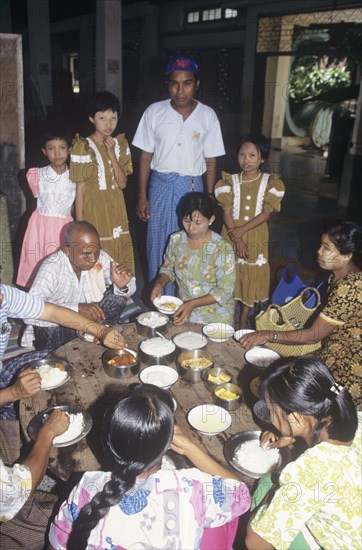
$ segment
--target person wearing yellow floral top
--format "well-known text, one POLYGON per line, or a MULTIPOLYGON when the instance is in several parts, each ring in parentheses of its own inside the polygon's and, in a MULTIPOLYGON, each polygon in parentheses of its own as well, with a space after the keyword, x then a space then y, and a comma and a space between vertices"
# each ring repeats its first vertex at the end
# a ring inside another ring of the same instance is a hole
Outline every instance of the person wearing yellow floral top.
MULTIPOLYGON (((350 393, 335 381, 328 368, 313 355, 279 361, 269 368, 261 385, 261 393, 269 410, 272 423, 281 435, 276 435, 272 432, 262 433, 261 446, 265 448, 279 448, 291 444, 297 438, 303 438, 309 448, 293 462, 289 463, 280 474, 279 487, 268 505, 260 503, 247 529, 246 546, 249 550, 261 550, 303 548, 303 550, 322 548, 326 550, 349 550, 361 548, 362 521, 361 480, 362 458, 362 412, 357 415, 350 393)), ((254 501, 261 498, 256 490, 254 501)))
POLYGON ((76 221, 86 220, 95 226, 100 236, 102 249, 119 263, 124 265, 134 273, 134 256, 132 243, 129 231, 129 224, 123 192, 127 184, 127 176, 133 173, 132 162, 129 146, 124 134, 119 134, 113 139, 112 135, 117 126, 120 109, 119 101, 111 92, 98 92, 90 102, 88 108, 89 119, 94 126, 94 131, 92 135, 85 139, 77 134, 73 143, 71 155, 70 169, 71 179, 77 184, 76 193, 76 221))
POLYGON ((233 293, 235 281, 235 275, 234 254, 231 246, 222 237, 211 230, 210 226, 215 219, 214 210, 214 201, 206 194, 197 191, 186 194, 181 204, 180 212, 184 231, 176 232, 171 235, 164 257, 164 262, 160 269, 151 293, 151 300, 162 296, 162 288, 170 282, 176 281, 179 296, 184 302, 173 316, 174 325, 180 325, 187 321, 199 323, 222 322, 234 325, 234 306, 233 293))
POLYGON ((357 406, 362 408, 362 253, 362 225, 347 220, 340 223, 333 223, 322 236, 321 244, 317 256, 318 262, 321 268, 332 271, 329 281, 326 304, 310 327, 294 331, 259 331, 241 338, 240 342, 243 347, 249 349, 267 341, 277 341, 284 344, 311 344, 322 341, 321 347, 316 353, 327 365, 338 382, 347 388, 357 406))
POLYGON ((251 134, 242 138, 238 151, 238 162, 242 173, 230 174, 222 171, 222 179, 215 185, 215 196, 223 211, 224 225, 222 234, 228 241, 232 241, 237 258, 236 265, 236 282, 234 298, 242 303, 240 322, 240 328, 248 328, 248 320, 250 309, 260 302, 264 302, 269 299, 270 271, 268 257, 269 235, 267 222, 272 212, 279 212, 285 188, 283 182, 274 174, 261 173, 260 167, 267 157, 269 150, 268 140, 263 135, 251 134))

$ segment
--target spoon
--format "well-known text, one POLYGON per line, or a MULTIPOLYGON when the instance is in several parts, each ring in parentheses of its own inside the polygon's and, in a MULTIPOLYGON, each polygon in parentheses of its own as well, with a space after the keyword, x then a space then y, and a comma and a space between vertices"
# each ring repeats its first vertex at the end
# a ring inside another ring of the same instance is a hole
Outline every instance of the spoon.
POLYGON ((164 336, 164 335, 159 332, 155 330, 155 334, 164 339, 167 341, 169 341, 169 339, 164 336))

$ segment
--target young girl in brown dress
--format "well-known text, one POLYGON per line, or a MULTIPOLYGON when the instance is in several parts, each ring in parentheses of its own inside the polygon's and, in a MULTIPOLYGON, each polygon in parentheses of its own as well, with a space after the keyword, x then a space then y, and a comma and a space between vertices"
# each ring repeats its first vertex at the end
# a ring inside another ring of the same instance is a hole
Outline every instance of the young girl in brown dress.
POLYGON ((70 170, 71 179, 77 184, 76 193, 76 219, 89 221, 97 228, 100 238, 102 248, 116 261, 134 272, 134 261, 133 248, 129 230, 128 219, 123 192, 127 184, 127 176, 132 174, 132 161, 129 146, 124 134, 119 134, 113 139, 112 135, 117 126, 120 109, 119 101, 111 92, 98 92, 90 102, 88 108, 89 121, 94 125, 94 131, 88 138, 84 139, 77 134, 72 148, 70 170))
POLYGON ((285 188, 283 182, 274 174, 266 174, 261 171, 261 166, 268 156, 269 148, 268 140, 262 135, 254 135, 250 134, 242 138, 238 151, 238 162, 242 172, 234 174, 222 172, 222 179, 215 185, 215 197, 223 209, 224 226, 222 236, 233 243, 236 256, 236 281, 234 298, 242 303, 240 322, 240 328, 248 328, 248 320, 250 309, 260 302, 266 301, 269 297, 270 275, 270 268, 268 258, 269 235, 267 222, 272 212, 279 212, 285 188))

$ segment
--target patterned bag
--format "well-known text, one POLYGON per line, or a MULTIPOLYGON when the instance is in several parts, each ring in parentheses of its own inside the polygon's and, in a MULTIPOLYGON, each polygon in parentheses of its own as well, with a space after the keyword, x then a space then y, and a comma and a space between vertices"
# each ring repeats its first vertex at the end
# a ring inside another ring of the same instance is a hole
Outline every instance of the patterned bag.
MULTIPOLYGON (((257 330, 291 331, 303 328, 310 317, 314 313, 321 303, 319 291, 315 288, 311 287, 307 287, 301 291, 299 295, 282 306, 275 304, 269 305, 267 309, 256 317, 255 321, 257 330), (314 307, 307 307, 306 302, 314 292, 316 297, 314 307)), ((268 342, 264 345, 278 353, 282 356, 300 356, 308 353, 312 353, 321 347, 321 342, 313 344, 284 344, 277 342, 268 342)))

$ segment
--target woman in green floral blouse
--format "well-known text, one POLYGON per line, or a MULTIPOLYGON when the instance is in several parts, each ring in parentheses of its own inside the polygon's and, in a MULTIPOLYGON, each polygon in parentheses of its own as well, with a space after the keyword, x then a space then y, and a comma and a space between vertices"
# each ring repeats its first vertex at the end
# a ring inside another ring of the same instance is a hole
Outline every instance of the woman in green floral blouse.
POLYGON ((163 287, 170 282, 176 282, 179 296, 184 302, 173 316, 174 325, 181 325, 187 321, 199 323, 222 322, 234 325, 234 303, 233 294, 235 282, 235 274, 234 253, 230 244, 225 241, 221 236, 209 229, 215 218, 214 209, 214 202, 208 195, 198 192, 191 192, 185 196, 182 202, 180 211, 184 230, 172 234, 164 256, 164 262, 160 269, 151 293, 151 300, 161 296, 163 287))
POLYGON ((303 440, 307 449, 284 467, 279 477, 279 483, 274 485, 267 505, 261 498, 265 488, 271 482, 266 477, 262 478, 253 497, 253 507, 254 515, 247 529, 246 548, 250 550, 322 549, 327 550, 353 550, 361 547, 361 507, 362 413, 357 414, 351 396, 346 388, 337 383, 327 367, 312 354, 297 358, 287 358, 277 361, 264 372, 260 392, 270 413, 271 431, 264 432, 259 440, 263 449, 281 448, 294 444, 296 439, 303 440))

